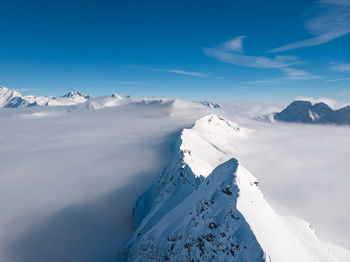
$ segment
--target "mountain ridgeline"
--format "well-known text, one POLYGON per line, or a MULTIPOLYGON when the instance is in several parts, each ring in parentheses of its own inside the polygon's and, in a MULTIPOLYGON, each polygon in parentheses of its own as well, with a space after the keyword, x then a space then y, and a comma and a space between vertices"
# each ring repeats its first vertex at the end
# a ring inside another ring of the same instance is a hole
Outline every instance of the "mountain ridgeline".
POLYGON ((278 113, 274 114, 274 119, 278 121, 291 122, 299 123, 322 124, 333 124, 350 125, 350 106, 346 106, 340 109, 334 110, 326 104, 322 102, 313 104, 309 101, 305 101, 297 100, 288 105, 285 109, 278 113))
MULTIPOLYGON (((57 106, 80 106, 80 108, 86 108, 91 110, 100 109, 108 107, 114 107, 127 104, 142 104, 146 105, 170 103, 174 103, 176 99, 150 98, 132 98, 128 95, 124 96, 115 93, 110 96, 102 96, 94 98, 91 96, 78 91, 70 92, 62 96, 41 96, 29 95, 25 96, 16 91, 0 86, 0 108, 24 108, 28 107, 41 106, 43 107, 48 106, 52 107, 57 106)), ((212 101, 199 101, 192 104, 197 104, 205 107, 218 109, 221 106, 217 103, 212 101)))
POLYGON ((258 180, 234 158, 234 141, 238 139, 245 139, 250 136, 251 130, 239 127, 237 124, 214 115, 209 115, 196 121, 193 127, 189 129, 184 129, 174 145, 173 159, 157 177, 146 192, 139 197, 134 208, 134 232, 126 243, 123 260, 130 261, 246 261, 252 262, 273 261, 293 262, 297 261, 310 262, 334 262, 338 261, 327 247, 319 240, 309 224, 299 219, 287 220, 279 216, 267 202, 259 188, 258 180))
POLYGON ((0 87, 0 107, 9 108, 19 108, 35 106, 63 106, 80 104, 89 101, 92 97, 78 91, 74 92, 70 92, 63 96, 51 97, 53 96, 36 96, 32 95, 24 96, 20 93, 14 90, 9 89, 5 87, 0 87))

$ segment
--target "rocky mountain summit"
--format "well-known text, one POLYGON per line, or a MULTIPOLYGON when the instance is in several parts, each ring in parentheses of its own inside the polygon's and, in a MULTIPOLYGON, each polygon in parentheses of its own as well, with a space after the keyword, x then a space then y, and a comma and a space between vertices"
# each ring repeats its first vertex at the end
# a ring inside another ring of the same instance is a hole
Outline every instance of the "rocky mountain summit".
POLYGON ((340 109, 334 110, 326 104, 322 102, 313 104, 309 101, 305 101, 297 100, 288 105, 285 109, 278 113, 274 114, 274 119, 279 121, 300 123, 321 124, 341 124, 346 125, 350 124, 350 106, 346 106, 340 109))

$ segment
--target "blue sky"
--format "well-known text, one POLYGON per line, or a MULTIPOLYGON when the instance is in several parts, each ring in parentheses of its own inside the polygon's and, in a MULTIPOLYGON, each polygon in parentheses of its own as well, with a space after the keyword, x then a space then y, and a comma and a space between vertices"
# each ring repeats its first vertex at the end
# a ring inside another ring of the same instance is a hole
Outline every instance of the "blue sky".
POLYGON ((25 94, 60 95, 72 90, 79 90, 96 96, 117 92, 134 96, 162 96, 192 99, 214 99, 220 101, 236 99, 269 100, 290 100, 299 96, 328 97, 344 101, 350 99, 350 0, 292 1, 253 1, 247 0, 225 1, 27 1, 0 1, 1 18, 0 29, 0 84, 21 91, 25 94))

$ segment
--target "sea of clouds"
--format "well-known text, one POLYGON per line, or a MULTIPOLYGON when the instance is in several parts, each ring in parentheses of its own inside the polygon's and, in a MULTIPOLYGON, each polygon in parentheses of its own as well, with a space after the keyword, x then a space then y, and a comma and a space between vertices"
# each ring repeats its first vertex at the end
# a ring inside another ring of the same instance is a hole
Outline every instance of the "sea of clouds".
POLYGON ((181 101, 167 103, 133 104, 97 110, 89 110, 77 107, 10 109, 0 109, 0 261, 115 261, 124 242, 132 230, 131 215, 133 205, 139 195, 143 192, 171 158, 171 144, 177 137, 182 128, 191 126, 195 120, 210 113, 221 115, 253 130, 251 137, 237 142, 237 159, 260 180, 260 186, 267 199, 279 214, 286 215, 296 215, 310 222, 321 238, 350 248, 350 225, 346 223, 350 214, 350 209, 347 200, 350 183, 350 127, 272 123, 253 120, 251 116, 268 113, 280 109, 282 105, 255 103, 247 101, 237 101, 223 105, 221 109, 211 109, 181 101))

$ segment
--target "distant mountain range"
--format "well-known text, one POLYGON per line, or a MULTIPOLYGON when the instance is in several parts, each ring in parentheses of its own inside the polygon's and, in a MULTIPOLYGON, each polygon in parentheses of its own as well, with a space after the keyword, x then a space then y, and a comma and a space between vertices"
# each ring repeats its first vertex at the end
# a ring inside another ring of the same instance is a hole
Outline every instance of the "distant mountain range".
POLYGON ((340 109, 334 110, 326 104, 322 102, 313 104, 309 101, 305 101, 297 100, 288 105, 285 109, 278 113, 274 113, 274 119, 278 121, 291 122, 299 123, 322 124, 335 124, 350 125, 350 106, 346 106, 340 109))
MULTIPOLYGON (((54 96, 37 96, 31 95, 25 96, 16 91, 0 86, 0 108, 20 108, 38 106, 69 106, 83 104, 82 106, 92 110, 101 108, 118 106, 127 103, 139 103, 143 104, 166 103, 173 101, 174 103, 175 99, 151 98, 146 98, 142 99, 136 98, 132 98, 129 96, 124 97, 116 93, 109 96, 103 96, 94 98, 91 96, 78 91, 68 93, 62 96, 52 97, 54 96)), ((194 103, 211 108, 220 108, 220 105, 212 101, 200 101, 194 103)))
POLYGON ((77 104, 84 103, 91 99, 92 97, 78 91, 76 92, 70 92, 63 96, 54 97, 50 96, 35 96, 31 95, 25 96, 14 90, 11 90, 5 87, 0 87, 0 107, 11 108, 17 108, 35 106, 60 106, 73 105, 77 104))

